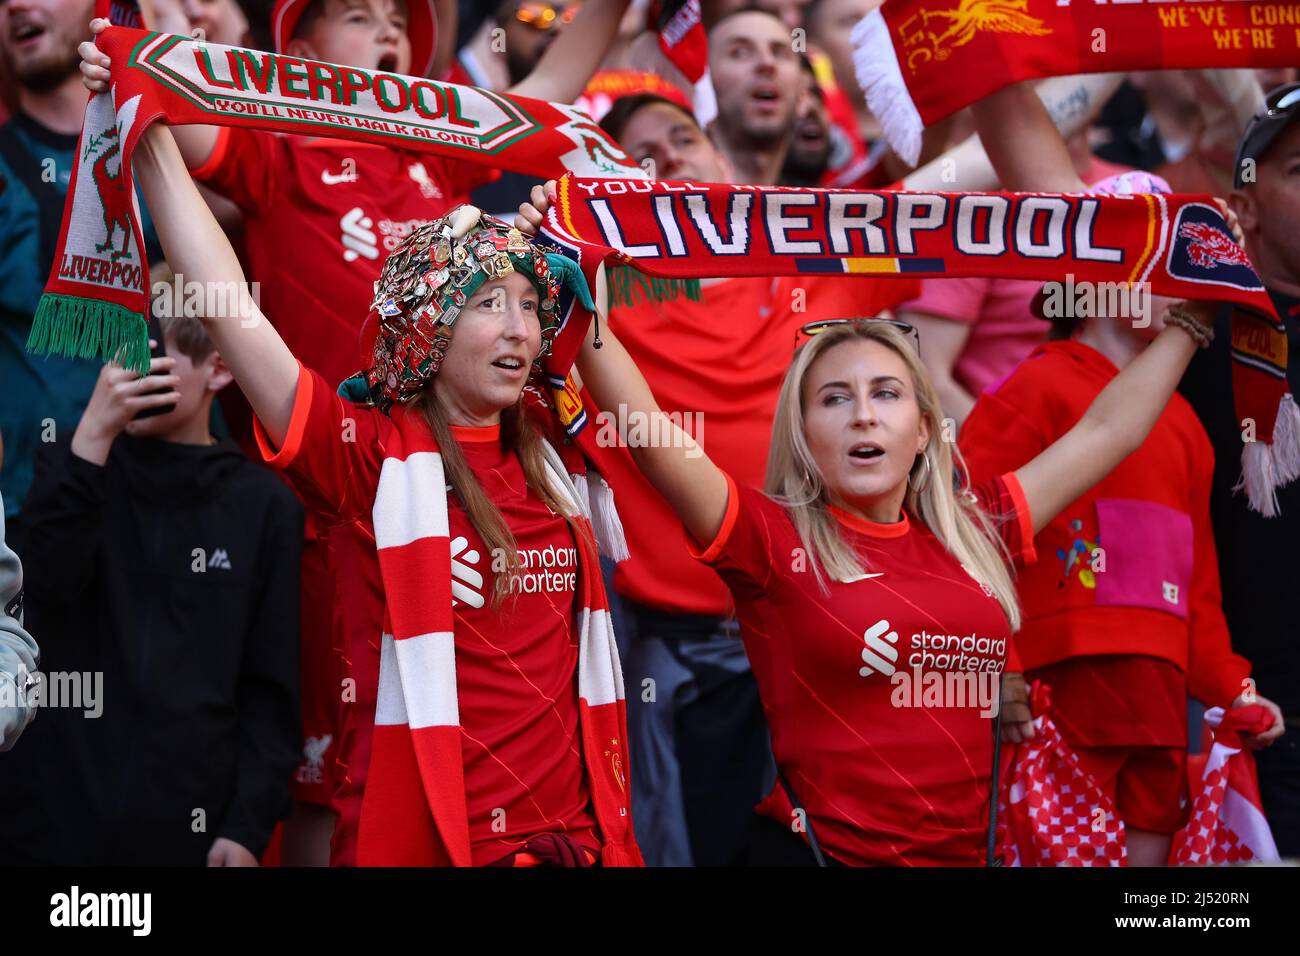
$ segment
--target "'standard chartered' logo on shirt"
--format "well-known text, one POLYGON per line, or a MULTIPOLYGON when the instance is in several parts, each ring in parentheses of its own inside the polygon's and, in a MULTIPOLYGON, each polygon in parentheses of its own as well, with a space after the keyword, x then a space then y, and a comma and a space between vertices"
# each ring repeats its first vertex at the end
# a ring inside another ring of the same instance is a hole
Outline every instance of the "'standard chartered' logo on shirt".
MULTIPOLYGON (((508 590, 510 594, 562 593, 571 594, 576 591, 577 548, 548 545, 543 548, 522 548, 517 550, 517 569, 511 573, 508 590)), ((484 574, 479 568, 482 556, 478 550, 470 548, 466 536, 458 536, 451 541, 451 559, 453 606, 464 603, 476 609, 484 607, 486 590, 484 574)), ((507 566, 504 561, 494 559, 490 570, 494 573, 505 573, 507 566)))
POLYGON ((468 539, 461 535, 451 541, 451 564, 453 607, 463 602, 474 608, 484 607, 483 584, 483 575, 473 566, 480 561, 481 556, 477 550, 468 548, 468 539))
POLYGON ((861 655, 866 666, 861 667, 859 672, 862 677, 868 677, 877 672, 889 676, 893 675, 898 655, 897 643, 899 637, 897 631, 893 630, 887 620, 880 620, 865 631, 863 636, 865 645, 861 655))

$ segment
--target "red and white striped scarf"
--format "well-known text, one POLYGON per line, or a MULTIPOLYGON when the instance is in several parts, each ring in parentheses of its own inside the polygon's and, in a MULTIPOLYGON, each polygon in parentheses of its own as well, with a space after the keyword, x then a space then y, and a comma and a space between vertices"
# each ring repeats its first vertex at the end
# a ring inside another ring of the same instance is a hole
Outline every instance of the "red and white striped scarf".
MULTIPOLYGON (((447 492, 441 455, 431 430, 421 417, 399 406, 390 413, 395 429, 387 441, 373 511, 375 537, 386 604, 373 743, 358 832, 358 864, 376 866, 471 865, 455 661, 447 492)), ((617 649, 588 516, 580 513, 579 496, 556 452, 546 445, 548 476, 557 495, 575 511, 582 533, 575 535, 579 556, 578 677, 579 709, 585 766, 602 845, 600 862, 607 866, 642 866, 631 823, 624 692, 617 649)))

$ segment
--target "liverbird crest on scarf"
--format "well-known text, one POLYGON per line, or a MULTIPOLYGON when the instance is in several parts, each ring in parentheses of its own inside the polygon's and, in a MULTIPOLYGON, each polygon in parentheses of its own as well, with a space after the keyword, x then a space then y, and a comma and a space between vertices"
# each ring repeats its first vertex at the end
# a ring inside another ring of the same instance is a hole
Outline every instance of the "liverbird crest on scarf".
POLYGON ((476 88, 238 48, 140 30, 138 8, 128 0, 97 0, 97 16, 110 15, 116 25, 98 36, 97 43, 112 59, 111 90, 89 97, 55 260, 28 342, 30 351, 113 359, 144 373, 149 360, 145 320, 149 287, 130 159, 143 131, 152 123, 228 125, 397 146, 547 178, 572 170, 581 174, 644 178, 644 172, 578 108, 476 88))
POLYGON ((858 23, 851 33, 856 75, 872 112, 895 151, 911 165, 917 164, 923 129, 1012 83, 1049 76, 1176 69, 1292 67, 1300 60, 1300 35, 1295 4, 1258 0, 1153 0, 1108 4, 1087 0, 887 0, 858 23))

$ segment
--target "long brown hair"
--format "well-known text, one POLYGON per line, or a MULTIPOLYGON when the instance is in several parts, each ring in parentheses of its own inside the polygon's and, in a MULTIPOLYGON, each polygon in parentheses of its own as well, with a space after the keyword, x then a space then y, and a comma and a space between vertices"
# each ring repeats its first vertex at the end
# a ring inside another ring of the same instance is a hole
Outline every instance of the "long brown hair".
MULTIPOLYGON (((509 592, 511 581, 521 569, 515 539, 504 519, 474 475, 451 431, 445 408, 436 395, 436 378, 415 401, 438 443, 446 479, 460 501, 470 522, 483 541, 491 567, 496 567, 498 555, 505 558, 505 570, 497 575, 492 598, 492 607, 497 607, 509 592)), ((499 440, 502 449, 513 452, 520 461, 528 487, 553 512, 564 517, 575 535, 582 533, 572 509, 557 491, 548 475, 541 431, 525 410, 522 393, 515 403, 501 411, 499 440)))
POLYGON ((1004 611, 1014 632, 1020 627, 1021 613, 1005 550, 989 518, 965 493, 958 494, 951 479, 961 454, 953 442, 942 439, 943 417, 940 402, 925 366, 902 332, 888 323, 853 323, 820 333, 800 348, 784 379, 776 407, 764 492, 787 507, 820 584, 825 588, 823 573, 838 581, 852 580, 864 573, 861 559, 841 535, 828 509, 827 487, 808 446, 804 430, 803 383, 813 363, 832 348, 855 339, 877 342, 899 354, 909 369, 921 415, 929 423, 929 439, 922 455, 918 455, 909 477, 905 503, 974 579, 990 589, 1004 611))

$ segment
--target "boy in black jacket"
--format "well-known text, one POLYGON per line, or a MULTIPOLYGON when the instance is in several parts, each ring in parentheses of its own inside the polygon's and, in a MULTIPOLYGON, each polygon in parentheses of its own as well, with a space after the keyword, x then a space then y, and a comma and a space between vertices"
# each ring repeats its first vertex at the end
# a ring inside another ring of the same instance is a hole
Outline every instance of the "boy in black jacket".
POLYGON ((32 628, 43 635, 43 669, 103 681, 96 708, 45 707, 33 723, 23 749, 26 766, 0 767, 0 862, 127 864, 256 865, 277 821, 288 812, 290 774, 298 761, 301 737, 298 704, 299 570, 304 515, 297 499, 275 476, 249 461, 231 441, 216 441, 208 431, 212 399, 233 378, 196 318, 162 319, 166 351, 146 378, 106 364, 71 442, 49 445, 38 453, 35 478, 25 503, 27 608, 32 628), (138 420, 138 411, 174 404, 175 410, 138 420))

